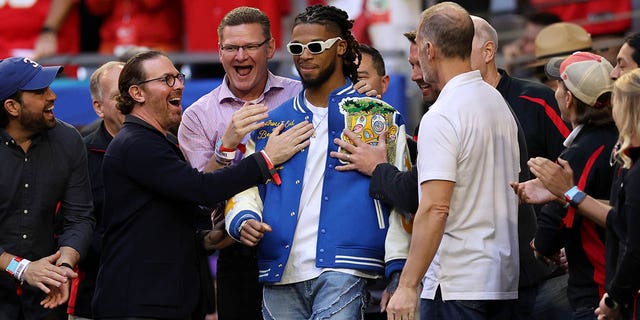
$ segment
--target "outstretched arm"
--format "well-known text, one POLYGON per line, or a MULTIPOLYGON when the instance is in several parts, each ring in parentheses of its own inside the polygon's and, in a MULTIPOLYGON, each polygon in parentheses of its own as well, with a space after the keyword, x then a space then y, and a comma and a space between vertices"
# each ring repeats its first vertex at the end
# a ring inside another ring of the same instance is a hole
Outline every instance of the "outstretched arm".
MULTIPOLYGON (((573 172, 568 162, 558 157, 558 164, 544 158, 538 157, 529 160, 528 163, 532 173, 542 182, 547 189, 557 197, 563 199, 565 193, 574 186, 573 172)), ((601 226, 606 226, 606 217, 611 208, 611 206, 588 195, 577 207, 578 212, 601 226)))

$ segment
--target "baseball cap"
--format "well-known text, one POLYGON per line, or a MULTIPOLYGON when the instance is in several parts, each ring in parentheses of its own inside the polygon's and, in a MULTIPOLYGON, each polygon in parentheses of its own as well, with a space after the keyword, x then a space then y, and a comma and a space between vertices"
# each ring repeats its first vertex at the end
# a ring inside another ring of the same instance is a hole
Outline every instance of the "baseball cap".
POLYGON ((562 80, 568 89, 581 101, 593 107, 598 99, 602 94, 613 91, 613 82, 609 75, 614 68, 608 60, 598 55, 587 52, 577 52, 566 58, 552 58, 545 67, 545 72, 549 78, 557 80, 562 80))
POLYGON ((24 57, 11 57, 0 61, 0 78, 2 81, 0 84, 0 100, 4 100, 19 90, 36 90, 46 88, 52 83, 56 76, 63 68, 62 66, 44 67, 36 62, 24 57))
POLYGON ((536 61, 529 65, 531 67, 541 66, 547 63, 550 58, 555 57, 566 57, 572 53, 578 51, 591 51, 593 43, 590 34, 583 28, 577 24, 564 22, 559 22, 547 26, 540 30, 535 40, 535 55, 536 61))

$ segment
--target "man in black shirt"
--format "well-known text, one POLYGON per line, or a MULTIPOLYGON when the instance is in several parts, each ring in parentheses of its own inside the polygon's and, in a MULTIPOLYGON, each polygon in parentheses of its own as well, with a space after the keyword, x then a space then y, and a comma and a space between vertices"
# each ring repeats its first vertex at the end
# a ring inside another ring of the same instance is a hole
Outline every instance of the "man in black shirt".
POLYGON ((0 162, 1 166, 0 177, 0 267, 4 272, 0 273, 0 319, 41 319, 51 312, 47 308, 54 308, 68 300, 70 279, 76 276, 72 269, 89 244, 95 223, 91 215, 92 201, 88 176, 86 152, 81 137, 73 127, 55 118, 53 111, 56 95, 49 87, 62 67, 44 67, 29 59, 15 57, 0 61, 0 101, 3 105, 0 109, 0 162), (64 223, 56 242, 54 219, 55 214, 62 214, 64 223))
MULTIPOLYGON (((126 116, 122 128, 110 143, 103 160, 104 204, 101 226, 103 232, 100 264, 92 306, 95 318, 142 318, 201 319, 198 307, 201 297, 199 264, 205 249, 210 249, 206 238, 203 245, 196 231, 197 204, 213 205, 243 190, 272 178, 279 179, 275 166, 308 146, 313 126, 306 121, 280 134, 285 125, 281 125, 272 131, 265 153, 256 153, 231 166, 208 173, 199 172, 188 164, 178 146, 170 139, 169 130, 180 123, 184 75, 179 73, 167 56, 157 51, 142 52, 128 60, 121 72, 118 84, 119 92, 117 108, 126 116)), ((232 152, 217 153, 211 161, 223 161, 236 158, 232 152)))

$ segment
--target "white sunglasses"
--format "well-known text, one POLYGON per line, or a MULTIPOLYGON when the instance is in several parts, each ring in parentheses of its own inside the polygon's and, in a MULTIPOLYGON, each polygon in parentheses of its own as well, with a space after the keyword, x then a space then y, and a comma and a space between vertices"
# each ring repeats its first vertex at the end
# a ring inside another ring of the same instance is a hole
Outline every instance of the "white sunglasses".
POLYGON ((291 42, 287 44, 287 49, 290 54, 295 55, 301 55, 305 48, 312 54, 319 54, 332 47, 336 41, 343 39, 340 37, 335 37, 322 41, 314 41, 310 42, 305 45, 301 43, 293 43, 291 42))

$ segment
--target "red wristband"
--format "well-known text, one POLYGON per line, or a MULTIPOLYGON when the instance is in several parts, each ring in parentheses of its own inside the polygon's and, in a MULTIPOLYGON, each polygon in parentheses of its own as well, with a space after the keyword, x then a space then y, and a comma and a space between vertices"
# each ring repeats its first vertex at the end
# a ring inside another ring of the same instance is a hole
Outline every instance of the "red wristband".
POLYGON ((232 152, 236 151, 236 148, 227 148, 222 145, 220 145, 218 149, 219 151, 224 152, 232 152))
POLYGON ((267 167, 276 185, 281 185, 281 179, 276 169, 273 164, 264 150, 259 151, 263 157, 263 158, 267 164, 267 167))

